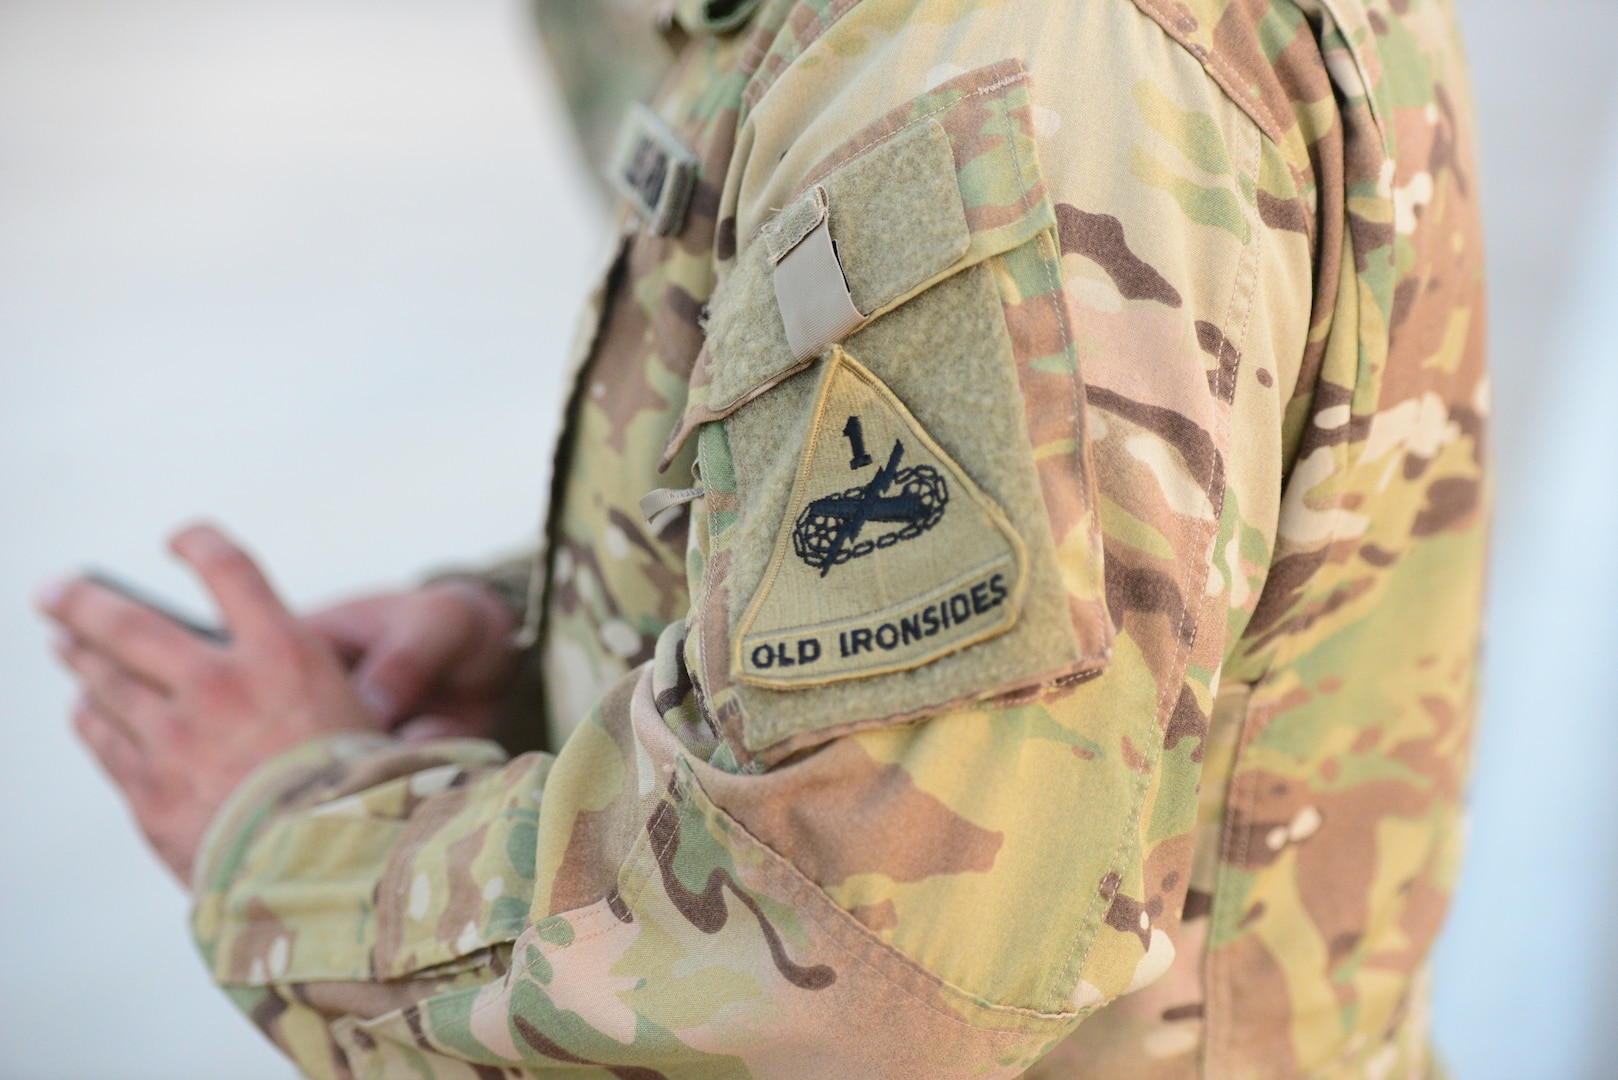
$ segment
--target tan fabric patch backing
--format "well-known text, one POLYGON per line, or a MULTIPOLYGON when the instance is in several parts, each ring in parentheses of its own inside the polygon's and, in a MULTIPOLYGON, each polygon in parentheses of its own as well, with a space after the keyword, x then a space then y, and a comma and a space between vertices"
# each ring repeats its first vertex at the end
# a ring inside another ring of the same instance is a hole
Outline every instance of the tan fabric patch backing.
MULTIPOLYGON (((988 696, 1066 667, 1081 655, 1030 443, 1012 349, 991 267, 984 263, 949 278, 860 329, 843 347, 895 395, 932 439, 1004 513, 1027 552, 1027 585, 1016 623, 1004 632, 905 672, 778 689, 736 679, 744 745, 754 752, 815 730, 915 713, 966 697, 988 696)), ((727 598, 733 638, 720 663, 731 673, 735 639, 765 578, 787 513, 821 381, 818 367, 791 377, 725 419, 738 484, 740 531, 730 549, 727 598)))
POLYGON ((956 266, 971 244, 948 137, 936 120, 920 124, 824 178, 822 196, 812 189, 786 207, 741 254, 710 302, 708 349, 713 376, 707 405, 719 411, 744 399, 749 393, 795 369, 803 360, 789 342, 775 290, 775 263, 825 220, 856 312, 874 317, 885 305, 956 266))
POLYGON ((828 197, 831 230, 856 307, 869 316, 957 262, 968 252, 972 235, 964 212, 950 139, 937 120, 929 120, 905 130, 883 146, 848 163, 822 181, 828 197))
POLYGON ((779 687, 814 685, 915 668, 1011 629, 1020 610, 1027 576, 1024 546, 1002 511, 931 438, 890 390, 840 348, 834 348, 824 365, 795 484, 768 572, 737 632, 732 671, 744 682, 779 687))

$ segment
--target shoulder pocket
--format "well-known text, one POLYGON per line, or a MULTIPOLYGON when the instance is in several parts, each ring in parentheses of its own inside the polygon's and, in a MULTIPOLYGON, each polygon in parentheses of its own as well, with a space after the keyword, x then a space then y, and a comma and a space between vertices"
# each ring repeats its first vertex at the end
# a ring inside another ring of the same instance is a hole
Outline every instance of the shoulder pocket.
POLYGON ((670 451, 695 431, 708 507, 708 557, 689 657, 710 708, 743 756, 767 764, 838 734, 971 702, 1036 692, 1101 670, 1110 651, 1095 493, 1084 429, 1083 388, 1062 290, 1054 211, 1038 168, 1025 71, 1008 62, 958 77, 876 123, 811 171, 798 196, 752 236, 714 296, 690 404, 670 451))

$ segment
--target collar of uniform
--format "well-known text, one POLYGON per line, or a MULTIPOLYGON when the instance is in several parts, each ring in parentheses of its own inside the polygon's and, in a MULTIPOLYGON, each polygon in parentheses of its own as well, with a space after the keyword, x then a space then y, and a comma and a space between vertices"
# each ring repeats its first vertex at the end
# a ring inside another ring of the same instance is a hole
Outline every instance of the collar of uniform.
POLYGON ((721 35, 731 33, 745 24, 759 6, 760 0, 671 0, 664 7, 666 21, 672 21, 690 35, 721 35))

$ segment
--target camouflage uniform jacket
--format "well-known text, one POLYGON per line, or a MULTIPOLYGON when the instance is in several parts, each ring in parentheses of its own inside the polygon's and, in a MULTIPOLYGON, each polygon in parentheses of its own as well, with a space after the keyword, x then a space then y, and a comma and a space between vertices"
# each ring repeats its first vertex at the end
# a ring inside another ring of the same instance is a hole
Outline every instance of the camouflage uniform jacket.
POLYGON ((654 195, 677 170, 695 183, 658 229, 632 211, 585 327, 554 487, 540 656, 557 752, 508 757, 494 743, 335 739, 299 747, 254 775, 216 820, 197 873, 194 929, 211 972, 261 1028, 314 1077, 1161 1077, 1428 1076, 1425 964, 1455 879, 1475 677, 1486 507, 1482 265, 1468 93, 1451 10, 1436 0, 683 0, 662 13, 672 64, 653 107, 696 164, 643 153, 639 178, 654 195), (702 490, 646 524, 636 504, 649 489, 691 486, 702 490))

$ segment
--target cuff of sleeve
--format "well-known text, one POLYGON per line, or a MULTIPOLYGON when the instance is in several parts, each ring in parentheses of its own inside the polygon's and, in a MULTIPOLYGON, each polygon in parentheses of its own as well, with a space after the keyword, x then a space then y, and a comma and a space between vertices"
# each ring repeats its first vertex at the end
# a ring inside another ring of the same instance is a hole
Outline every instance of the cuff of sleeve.
POLYGON ((346 765, 388 748, 402 745, 398 739, 378 733, 345 733, 307 741, 264 762, 249 774, 215 813, 203 835, 192 870, 193 897, 227 886, 252 838, 277 810, 317 801, 329 792, 331 782, 346 772, 346 765))
MULTIPOLYGON (((456 773, 496 769, 508 761, 505 752, 494 742, 475 739, 449 739, 409 742, 378 733, 348 733, 307 741, 262 764, 241 783, 213 818, 204 835, 193 870, 192 935, 215 980, 241 982, 246 976, 227 963, 256 919, 253 909, 259 891, 291 891, 305 900, 342 891, 342 884, 368 868, 350 860, 342 845, 323 854, 327 841, 320 829, 310 833, 306 819, 396 781, 407 781, 412 792, 447 783, 456 773), (313 859, 279 859, 278 847, 287 836, 316 837, 306 853, 313 859), (323 857, 341 866, 334 879, 323 857)), ((314 926, 322 917, 318 903, 300 916, 314 926)), ((387 828, 400 829, 403 824, 375 819, 387 828)))

